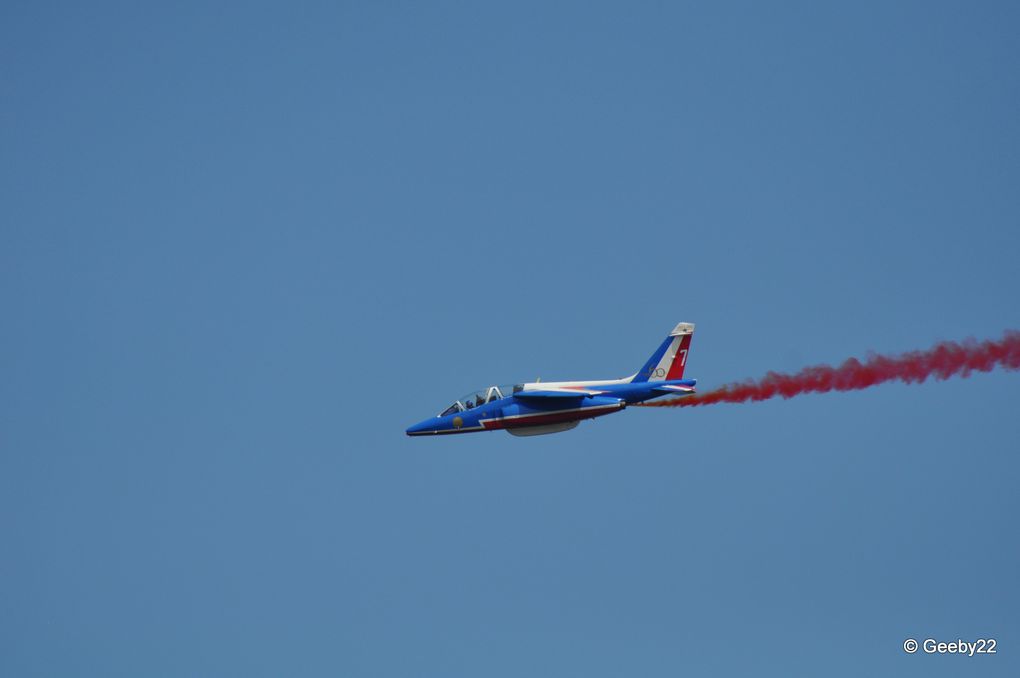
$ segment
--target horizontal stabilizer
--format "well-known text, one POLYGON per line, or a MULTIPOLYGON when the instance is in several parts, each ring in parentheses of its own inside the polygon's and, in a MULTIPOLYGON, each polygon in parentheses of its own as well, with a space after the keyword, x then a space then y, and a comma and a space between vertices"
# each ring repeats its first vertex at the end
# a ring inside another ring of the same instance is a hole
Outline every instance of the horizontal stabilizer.
POLYGON ((695 386, 673 385, 656 386, 654 390, 665 393, 695 393, 695 386))

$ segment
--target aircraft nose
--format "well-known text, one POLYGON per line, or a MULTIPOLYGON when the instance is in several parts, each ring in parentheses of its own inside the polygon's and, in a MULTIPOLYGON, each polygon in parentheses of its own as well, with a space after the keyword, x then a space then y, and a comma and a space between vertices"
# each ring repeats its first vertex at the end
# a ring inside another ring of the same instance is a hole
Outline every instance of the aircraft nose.
POLYGON ((409 436, 420 435, 433 432, 434 428, 432 425, 433 421, 432 419, 428 419, 411 426, 406 429, 406 434, 409 436))

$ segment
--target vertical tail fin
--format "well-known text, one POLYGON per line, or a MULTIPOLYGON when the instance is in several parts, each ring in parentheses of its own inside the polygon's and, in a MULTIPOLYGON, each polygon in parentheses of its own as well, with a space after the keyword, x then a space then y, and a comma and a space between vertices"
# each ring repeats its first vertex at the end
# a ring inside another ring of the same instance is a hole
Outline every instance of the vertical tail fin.
POLYGON ((635 376, 630 381, 635 382, 650 382, 682 379, 691 341, 696 326, 692 323, 679 323, 635 376))

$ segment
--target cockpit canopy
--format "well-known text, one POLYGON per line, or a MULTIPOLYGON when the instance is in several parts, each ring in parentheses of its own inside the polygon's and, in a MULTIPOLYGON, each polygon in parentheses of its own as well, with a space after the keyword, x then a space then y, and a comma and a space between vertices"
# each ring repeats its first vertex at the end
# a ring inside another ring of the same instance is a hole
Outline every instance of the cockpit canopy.
POLYGON ((439 416, 445 416, 469 410, 487 403, 507 397, 522 390, 523 384, 503 385, 493 386, 469 393, 461 397, 442 412, 439 416))

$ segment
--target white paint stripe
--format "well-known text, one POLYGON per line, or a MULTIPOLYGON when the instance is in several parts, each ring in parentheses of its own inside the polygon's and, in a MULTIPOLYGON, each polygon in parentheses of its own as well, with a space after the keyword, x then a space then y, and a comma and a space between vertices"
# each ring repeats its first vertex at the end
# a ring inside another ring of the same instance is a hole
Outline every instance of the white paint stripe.
POLYGON ((554 410, 546 412, 541 412, 513 415, 498 418, 480 419, 479 421, 483 426, 487 422, 495 422, 513 420, 519 420, 536 417, 545 416, 551 416, 570 412, 593 411, 597 411, 613 409, 622 409, 623 403, 616 404, 590 407, 554 410))

